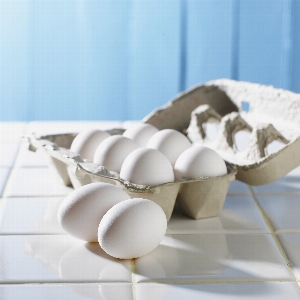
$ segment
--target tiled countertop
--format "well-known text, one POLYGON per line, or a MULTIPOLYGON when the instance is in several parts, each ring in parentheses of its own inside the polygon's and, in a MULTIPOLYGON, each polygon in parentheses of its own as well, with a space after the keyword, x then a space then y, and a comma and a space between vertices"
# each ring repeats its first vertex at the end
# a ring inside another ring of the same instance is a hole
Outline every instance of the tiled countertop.
POLYGON ((264 186, 252 187, 237 181, 232 182, 222 211, 219 217, 195 221, 175 211, 168 225, 167 234, 159 246, 149 254, 135 260, 121 260, 113 259, 103 252, 97 243, 87 244, 64 233, 57 222, 56 214, 59 203, 73 190, 58 183, 47 166, 44 153, 31 153, 21 144, 20 137, 23 133, 33 131, 41 133, 77 132, 85 128, 98 126, 99 128, 120 127, 124 124, 117 122, 35 122, 31 123, 0 123, 0 194, 0 300, 23 299, 122 299, 126 300, 193 299, 300 299, 300 168, 296 169, 277 182, 264 186))

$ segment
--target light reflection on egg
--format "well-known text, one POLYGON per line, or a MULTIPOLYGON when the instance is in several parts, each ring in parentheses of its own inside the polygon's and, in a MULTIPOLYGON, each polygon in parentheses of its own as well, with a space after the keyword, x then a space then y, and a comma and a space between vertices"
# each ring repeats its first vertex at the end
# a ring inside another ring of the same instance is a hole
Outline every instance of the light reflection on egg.
POLYGON ((165 129, 158 132, 151 137, 147 144, 147 147, 158 150, 166 156, 170 162, 173 167, 176 161, 180 154, 191 146, 191 144, 187 137, 178 131, 171 129, 165 129))
POLYGON ((226 165, 224 161, 218 153, 211 149, 203 146, 194 146, 184 151, 178 158, 175 164, 174 169, 175 177, 177 181, 182 177, 192 178, 203 177, 212 177, 219 176, 227 174, 227 169, 226 165))
POLYGON ((127 129, 123 134, 123 136, 131 139, 135 141, 139 146, 140 147, 145 147, 148 141, 154 134, 158 132, 157 128, 149 124, 145 123, 140 123, 127 129))
POLYGON ((170 163, 166 157, 162 153, 157 150, 148 148, 138 148, 128 155, 124 161, 120 173, 120 178, 126 181, 137 184, 142 185, 154 186, 165 183, 174 181, 174 172, 172 167, 170 163))
POLYGON ((123 136, 119 135, 115 135, 108 138, 99 145, 95 152, 93 162, 101 165, 107 168, 109 171, 120 172, 122 164, 127 156, 133 151, 138 148, 138 145, 133 141, 123 136))
POLYGON ((96 150, 100 143, 110 136, 110 134, 104 131, 93 129, 91 130, 83 131, 76 136, 72 143, 70 150, 75 153, 80 154, 81 157, 88 160, 92 161, 96 150))

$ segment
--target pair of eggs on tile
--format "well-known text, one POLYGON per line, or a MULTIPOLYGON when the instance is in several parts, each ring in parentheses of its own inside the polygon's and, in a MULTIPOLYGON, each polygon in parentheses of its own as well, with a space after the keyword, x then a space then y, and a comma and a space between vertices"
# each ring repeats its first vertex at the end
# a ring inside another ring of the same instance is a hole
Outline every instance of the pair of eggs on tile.
POLYGON ((123 135, 117 135, 111 136, 106 132, 96 130, 80 133, 74 140, 71 147, 71 151, 79 153, 84 158, 91 160, 95 163, 100 164, 107 168, 108 170, 120 173, 120 178, 135 184, 153 186, 180 179, 182 177, 192 178, 203 177, 211 177, 223 175, 227 173, 226 165, 222 158, 213 150, 202 146, 193 146, 187 138, 181 133, 172 129, 165 129, 160 131, 152 125, 144 123, 126 130, 123 135))
POLYGON ((103 250, 111 256, 122 259, 128 259, 140 257, 150 252, 156 248, 165 234, 167 226, 167 219, 161 207, 150 200, 139 198, 130 199, 129 195, 119 187, 110 184, 97 182, 86 185, 70 193, 63 201, 60 206, 57 214, 58 220, 61 226, 66 232, 75 237, 90 242, 98 242, 103 250))

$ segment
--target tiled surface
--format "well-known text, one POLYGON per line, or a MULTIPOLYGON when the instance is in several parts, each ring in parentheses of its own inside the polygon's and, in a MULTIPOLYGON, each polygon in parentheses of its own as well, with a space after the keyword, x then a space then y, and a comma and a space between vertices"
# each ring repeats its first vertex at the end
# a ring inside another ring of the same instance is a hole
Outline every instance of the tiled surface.
POLYGON ((300 208, 300 196, 286 195, 280 196, 257 196, 259 202, 272 224, 272 226, 277 233, 282 232, 300 232, 300 220, 299 216, 300 208))
POLYGON ((272 238, 270 235, 257 235, 253 234, 249 235, 231 234, 227 235, 223 234, 201 234, 195 235, 191 234, 187 235, 166 235, 158 247, 146 256, 136 259, 136 278, 137 282, 148 281, 161 281, 178 282, 182 281, 221 280, 233 281, 258 279, 271 280, 291 280, 293 279, 272 238))
POLYGON ((294 269, 298 280, 300 280, 300 233, 298 234, 282 234, 278 235, 279 241, 280 241, 282 245, 284 250, 289 258, 294 269))
POLYGON ((225 203, 220 216, 201 220, 192 220, 176 209, 168 225, 167 234, 159 246, 152 252, 138 259, 132 260, 118 260, 108 256, 97 243, 88 244, 67 235, 59 226, 56 215, 59 204, 72 189, 61 184, 47 166, 43 152, 29 152, 24 145, 20 143, 20 137, 25 131, 46 134, 69 132, 77 132, 84 129, 97 127, 101 129, 128 127, 134 122, 52 122, 35 122, 30 124, 20 123, 6 123, 0 125, 0 138, 2 153, 0 161, 0 191, 5 190, 0 199, 0 299, 123 299, 127 300, 170 299, 300 299, 300 258, 300 225, 298 213, 300 209, 300 167, 276 182, 262 187, 250 187, 236 180, 231 183, 225 203))
POLYGON ((0 167, 0 195, 4 194, 3 193, 4 188, 7 181, 8 176, 10 171, 10 168, 4 167, 0 167))
POLYGON ((1 146, 3 142, 4 143, 11 142, 11 143, 20 142, 21 137, 22 137, 25 132, 27 125, 26 123, 22 122, 1 122, 0 125, 0 136, 1 146))
POLYGON ((18 151, 20 142, 12 142, 14 143, 9 142, 1 143, 0 152, 0 166, 3 167, 11 167, 14 163, 17 152, 18 151))
POLYGON ((131 282, 131 264, 129 260, 121 260, 115 259, 107 255, 100 247, 98 243, 86 243, 65 235, 6 235, 0 237, 1 268, 3 271, 0 275, 0 281, 7 282, 82 282, 96 281, 99 282, 131 282))
POLYGON ((103 300, 133 300, 132 295, 132 289, 131 284, 77 284, 61 285, 57 284, 51 285, 43 284, 45 285, 32 285, 20 285, 16 286, 10 285, 0 285, 0 299, 11 300, 22 299, 39 300, 44 299, 49 300, 58 299, 69 300, 67 299, 78 300, 96 299, 103 300))
POLYGON ((18 198, 8 198, 2 199, 2 207, 3 215, 0 224, 0 233, 3 234, 65 234, 65 233, 60 226, 57 220, 57 210, 64 197, 22 197, 18 198))
POLYGON ((198 220, 194 220, 186 216, 177 209, 175 209, 170 220, 167 233, 171 234, 176 233, 182 234, 207 232, 229 233, 248 232, 256 232, 267 233, 269 230, 258 208, 250 196, 227 196, 222 210, 219 216, 212 218, 198 220))
POLYGON ((115 121, 107 122, 103 121, 103 122, 92 121, 82 122, 75 122, 65 121, 55 122, 36 121, 29 123, 26 129, 26 134, 35 133, 39 135, 44 135, 64 133, 74 133, 90 129, 96 128, 102 130, 106 130, 116 128, 122 128, 122 122, 115 121))
POLYGON ((42 150, 37 150, 36 152, 30 151, 26 148, 26 143, 22 143, 20 147, 20 152, 17 158, 16 163, 16 167, 46 167, 48 166, 47 161, 47 154, 42 150))
POLYGON ((228 190, 228 194, 243 194, 250 195, 251 193, 250 189, 248 187, 245 183, 235 180, 231 182, 228 190))
POLYGON ((50 169, 46 168, 16 168, 13 173, 7 187, 7 192, 6 196, 12 197, 15 196, 66 196, 74 189, 60 184, 59 179, 54 176, 56 175, 50 169))
POLYGON ((263 283, 231 284, 219 284, 197 285, 177 285, 139 284, 136 291, 137 295, 137 300, 165 300, 169 299, 178 300, 184 299, 193 300, 203 299, 208 300, 230 300, 234 299, 249 300, 255 299, 258 300, 287 300, 285 299, 296 300, 300 299, 300 295, 297 287, 295 283, 269 283, 265 282, 263 283))

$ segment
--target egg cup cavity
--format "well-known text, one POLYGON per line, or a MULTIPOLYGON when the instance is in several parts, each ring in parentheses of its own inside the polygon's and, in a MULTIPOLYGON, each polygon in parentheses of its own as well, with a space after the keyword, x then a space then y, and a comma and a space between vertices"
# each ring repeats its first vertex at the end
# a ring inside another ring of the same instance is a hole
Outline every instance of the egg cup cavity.
MULTIPOLYGON (((38 148, 42 148, 48 154, 49 160, 49 164, 55 171, 64 184, 72 184, 75 189, 93 182, 100 182, 109 183, 120 187, 133 198, 143 198, 151 200, 160 206, 163 210, 169 222, 176 200, 177 199, 188 215, 193 218, 203 218, 213 216, 219 214, 225 199, 229 184, 235 177, 236 169, 234 165, 226 162, 228 174, 222 176, 182 179, 178 181, 166 183, 154 186, 139 185, 120 179, 118 173, 109 171, 104 167, 100 165, 85 161, 78 155, 65 148, 60 146, 59 142, 64 141, 63 145, 68 148, 76 135, 72 134, 62 134, 45 136, 41 138, 34 135, 27 137, 28 146, 33 152, 38 148), (196 209, 194 213, 189 213, 189 209, 184 209, 185 206, 196 209), (200 208, 194 205, 194 201, 198 201, 202 203, 200 208)), ((120 132, 116 129, 115 132, 120 132)))
POLYGON ((300 95, 286 90, 278 89, 273 87, 246 82, 242 82, 226 79, 219 79, 192 88, 182 93, 162 107, 155 110, 142 120, 160 129, 172 128, 185 133, 193 143, 210 147, 219 153, 223 159, 237 166, 237 179, 251 185, 261 185, 268 184, 282 177, 293 169, 300 165, 300 158, 298 154, 300 145, 300 95), (204 125, 212 121, 219 122, 218 134, 213 142, 207 138, 204 125), (235 139, 236 134, 242 131, 247 131, 251 133, 245 149, 240 150, 235 139), (270 154, 265 150, 272 141, 279 141, 285 145, 270 154))

